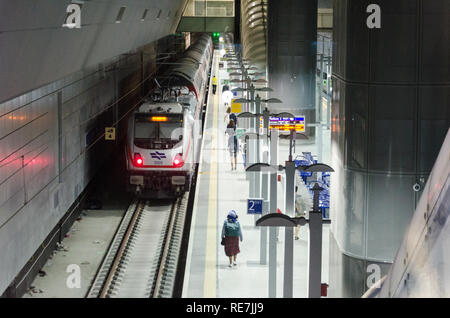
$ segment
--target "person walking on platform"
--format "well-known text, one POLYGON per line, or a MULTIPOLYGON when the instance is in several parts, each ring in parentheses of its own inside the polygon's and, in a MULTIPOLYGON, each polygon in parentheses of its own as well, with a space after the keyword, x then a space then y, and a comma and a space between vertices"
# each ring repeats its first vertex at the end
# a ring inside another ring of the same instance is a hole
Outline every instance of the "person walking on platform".
POLYGON ((227 218, 224 222, 222 229, 222 233, 221 235, 223 244, 225 249, 225 253, 229 258, 229 267, 237 266, 237 260, 236 262, 237 255, 240 251, 239 246, 239 238, 242 243, 243 239, 242 231, 239 223, 237 220, 238 217, 235 211, 236 210, 232 210, 228 213, 227 218))
POLYGON ((233 93, 229 90, 222 92, 222 99, 225 107, 227 107, 231 105, 233 97, 234 97, 233 93))
POLYGON ((226 84, 222 86, 222 93, 226 92, 224 91, 229 91, 229 86, 226 84))
MULTIPOLYGON (((306 212, 308 209, 308 208, 303 197, 300 195, 296 195, 295 204, 295 215, 297 218, 306 216, 306 212)), ((297 225, 295 229, 295 240, 299 240, 299 233, 300 225, 297 225)), ((298 187, 297 186, 296 189, 296 193, 298 189, 298 187)))
POLYGON ((235 123, 231 118, 227 126, 226 133, 228 136, 228 147, 230 155, 231 163, 231 170, 233 170, 233 156, 234 158, 235 165, 234 168, 235 171, 237 167, 237 163, 238 143, 236 133, 235 123))
POLYGON ((216 76, 213 76, 212 80, 213 92, 214 96, 216 94, 217 84, 217 80, 216 76))
POLYGON ((237 127, 237 122, 238 120, 236 114, 232 113, 231 111, 231 107, 228 107, 226 111, 226 114, 224 118, 225 122, 229 122, 230 120, 234 121, 235 126, 234 128, 235 132, 237 127))

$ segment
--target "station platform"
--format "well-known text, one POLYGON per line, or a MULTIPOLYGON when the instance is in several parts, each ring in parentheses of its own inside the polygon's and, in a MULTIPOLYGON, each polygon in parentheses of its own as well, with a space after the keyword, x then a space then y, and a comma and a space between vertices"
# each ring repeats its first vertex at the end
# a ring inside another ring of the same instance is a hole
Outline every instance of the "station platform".
MULTIPOLYGON (((211 78, 216 74, 218 85, 216 94, 209 93, 205 126, 190 233, 182 297, 197 298, 268 298, 268 259, 266 265, 260 265, 260 229, 255 226, 256 216, 247 214, 247 200, 249 196, 249 183, 246 179, 242 153, 238 153, 238 165, 236 170, 231 170, 230 156, 227 149, 227 138, 225 134, 227 124, 224 119, 227 111, 222 99, 222 86, 225 80, 229 79, 226 67, 219 69, 219 51, 215 50, 211 78), (237 266, 228 267, 229 261, 220 242, 222 226, 230 210, 236 210, 243 234, 243 242, 240 242, 240 252, 237 257, 237 266)), ((309 235, 307 226, 300 228, 298 240, 294 240, 294 268, 293 297, 298 298, 307 297, 308 239, 309 235)), ((280 228, 278 232, 277 253, 277 290, 276 297, 283 297, 284 230, 280 228)), ((325 225, 323 231, 323 251, 322 282, 328 283, 328 260, 329 226, 325 225)), ((283 164, 288 157, 289 141, 279 141, 279 163, 283 164)), ((297 142, 296 153, 307 151, 315 152, 316 144, 309 142, 297 142)), ((278 182, 278 207, 283 210, 284 195, 282 182, 278 182)))

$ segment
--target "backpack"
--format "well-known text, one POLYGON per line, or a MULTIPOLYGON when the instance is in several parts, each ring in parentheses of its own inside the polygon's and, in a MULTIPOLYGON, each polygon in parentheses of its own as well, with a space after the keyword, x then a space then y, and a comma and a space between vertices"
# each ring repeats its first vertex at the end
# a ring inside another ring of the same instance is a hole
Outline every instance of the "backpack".
POLYGON ((233 113, 232 112, 229 116, 230 120, 233 120, 235 124, 235 128, 236 128, 237 122, 237 116, 233 113))
POLYGON ((235 237, 240 235, 240 226, 238 222, 234 223, 233 223, 226 221, 225 231, 225 235, 228 236, 235 237))

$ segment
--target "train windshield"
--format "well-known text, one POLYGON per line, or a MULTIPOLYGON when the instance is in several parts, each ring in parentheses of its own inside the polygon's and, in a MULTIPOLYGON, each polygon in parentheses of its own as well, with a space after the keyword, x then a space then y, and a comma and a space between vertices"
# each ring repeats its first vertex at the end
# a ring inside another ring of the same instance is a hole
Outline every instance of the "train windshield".
POLYGON ((151 114, 135 114, 135 120, 134 143, 137 147, 147 149, 170 149, 182 140, 183 124, 183 118, 181 114, 162 114, 153 115, 151 114))

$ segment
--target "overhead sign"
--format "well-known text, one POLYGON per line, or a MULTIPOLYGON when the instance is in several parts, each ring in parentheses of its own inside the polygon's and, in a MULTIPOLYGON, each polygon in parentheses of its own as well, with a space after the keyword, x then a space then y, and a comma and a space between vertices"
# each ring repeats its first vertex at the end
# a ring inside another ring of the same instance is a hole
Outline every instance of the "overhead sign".
POLYGON ((297 132, 305 132, 305 119, 304 115, 299 117, 290 118, 282 117, 270 117, 269 120, 269 129, 276 129, 282 131, 289 131, 294 130, 297 132))
POLYGON ((113 127, 105 127, 105 140, 113 140, 117 139, 115 137, 115 128, 113 127))
POLYGON ((248 206, 247 213, 250 214, 262 214, 263 206, 263 199, 248 199, 248 206))
POLYGON ((231 106, 231 112, 236 114, 237 113, 241 113, 242 111, 242 105, 239 103, 235 103, 235 99, 232 99, 231 106))

